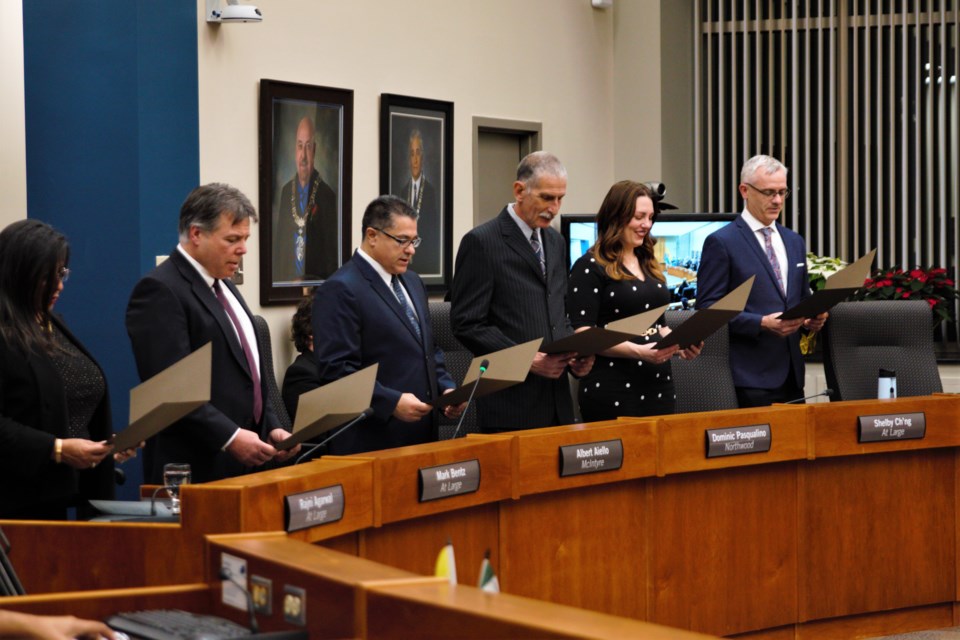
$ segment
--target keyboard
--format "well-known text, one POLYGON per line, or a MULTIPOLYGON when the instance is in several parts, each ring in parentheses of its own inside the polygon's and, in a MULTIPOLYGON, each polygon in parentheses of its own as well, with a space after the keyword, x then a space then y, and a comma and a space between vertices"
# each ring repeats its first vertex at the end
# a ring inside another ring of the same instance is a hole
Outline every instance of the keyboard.
POLYGON ((132 639, 137 638, 148 640, 187 640, 200 639, 207 640, 245 637, 249 638, 252 634, 248 628, 217 616, 197 614, 171 608, 170 610, 151 610, 120 613, 109 618, 105 621, 112 629, 124 632, 132 639))

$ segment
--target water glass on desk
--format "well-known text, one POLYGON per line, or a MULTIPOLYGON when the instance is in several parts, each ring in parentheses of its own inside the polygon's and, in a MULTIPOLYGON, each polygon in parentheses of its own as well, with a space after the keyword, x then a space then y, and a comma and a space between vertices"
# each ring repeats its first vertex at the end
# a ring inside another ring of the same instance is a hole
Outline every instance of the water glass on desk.
POLYGON ((191 469, 189 464, 183 463, 166 463, 163 469, 163 480, 171 499, 171 512, 176 515, 181 513, 179 491, 180 484, 189 484, 191 479, 191 469))

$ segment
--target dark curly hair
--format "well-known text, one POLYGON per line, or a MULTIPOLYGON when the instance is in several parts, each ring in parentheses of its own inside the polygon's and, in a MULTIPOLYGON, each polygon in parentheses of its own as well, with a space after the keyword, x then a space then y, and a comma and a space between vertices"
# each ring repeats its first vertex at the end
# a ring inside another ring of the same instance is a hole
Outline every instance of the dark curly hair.
POLYGON ((291 338, 298 352, 305 353, 311 350, 311 345, 313 336, 312 331, 312 307, 315 295, 315 290, 313 290, 299 302, 291 323, 291 338))

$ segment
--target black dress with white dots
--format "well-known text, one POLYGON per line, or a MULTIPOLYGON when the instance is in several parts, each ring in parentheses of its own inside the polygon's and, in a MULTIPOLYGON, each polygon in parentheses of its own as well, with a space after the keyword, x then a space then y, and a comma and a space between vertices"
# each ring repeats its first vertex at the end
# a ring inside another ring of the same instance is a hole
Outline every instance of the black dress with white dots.
MULTIPOLYGON (((598 355, 590 373, 579 381, 579 400, 582 418, 588 422, 612 419, 622 416, 645 416, 671 414, 675 412, 675 394, 669 361, 661 365, 657 365, 629 358, 611 358, 598 355)), ((607 276, 603 269, 589 252, 576 261, 571 271, 566 308, 573 328, 598 326, 603 327, 610 322, 644 312, 666 304, 670 301, 670 294, 665 284, 648 275, 643 280, 635 279, 616 281, 607 276)), ((659 323, 633 342, 641 344, 657 340, 659 323)))

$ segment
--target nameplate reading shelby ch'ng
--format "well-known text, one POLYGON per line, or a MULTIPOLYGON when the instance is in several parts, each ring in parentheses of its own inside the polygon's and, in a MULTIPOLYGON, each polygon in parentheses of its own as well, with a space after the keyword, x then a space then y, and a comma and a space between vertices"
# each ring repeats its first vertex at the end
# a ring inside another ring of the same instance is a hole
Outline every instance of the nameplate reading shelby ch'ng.
POLYGON ((480 465, 478 459, 473 459, 443 465, 419 469, 419 501, 423 502, 476 492, 480 483, 480 465))
POLYGON ((772 431, 769 424, 762 424, 705 430, 706 444, 706 458, 710 458, 737 455, 766 452, 770 450, 772 438, 772 431))
POLYGON ((925 437, 925 413, 890 414, 859 416, 859 430, 858 439, 859 443, 916 439, 921 439, 925 437))
POLYGON ((620 439, 606 441, 594 442, 559 447, 560 477, 617 470, 621 468, 623 459, 623 445, 620 439))
POLYGON ((343 488, 340 484, 332 486, 301 493, 286 496, 284 508, 285 520, 285 531, 290 532, 339 521, 343 516, 345 501, 343 488))

